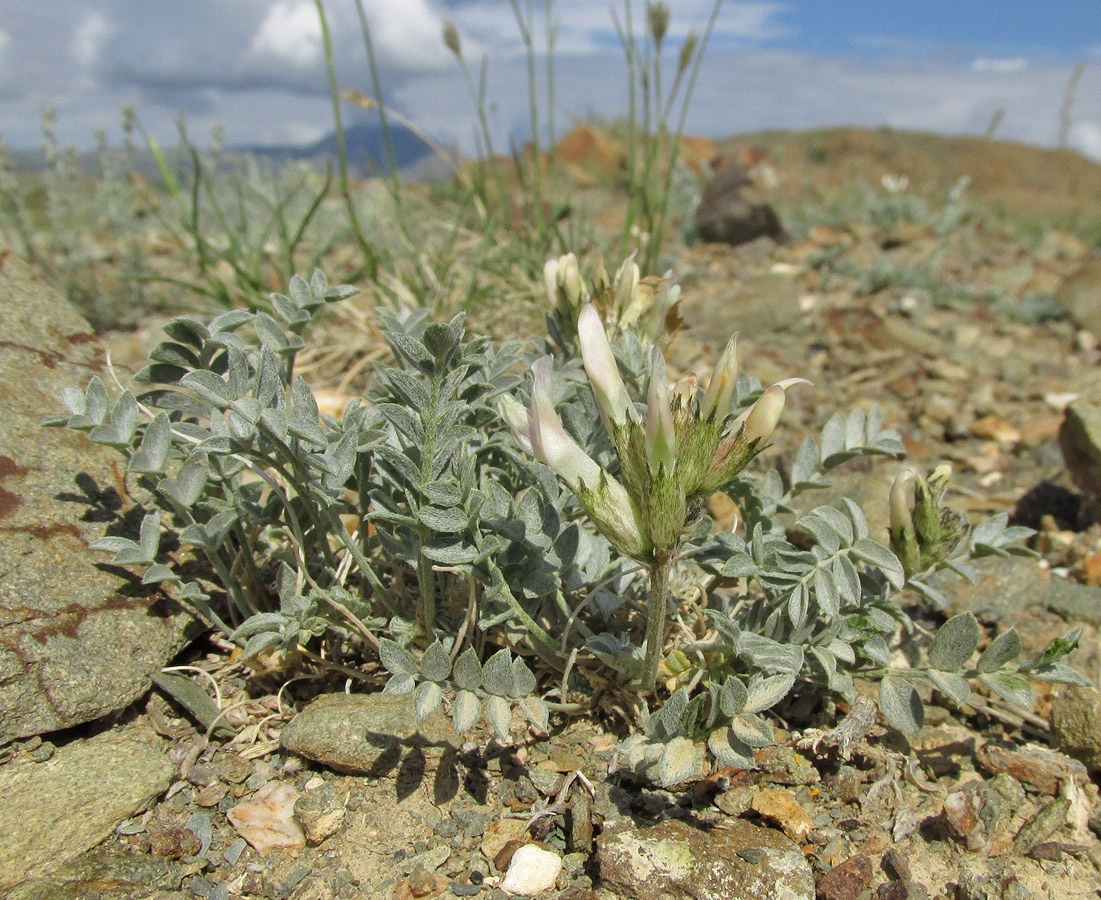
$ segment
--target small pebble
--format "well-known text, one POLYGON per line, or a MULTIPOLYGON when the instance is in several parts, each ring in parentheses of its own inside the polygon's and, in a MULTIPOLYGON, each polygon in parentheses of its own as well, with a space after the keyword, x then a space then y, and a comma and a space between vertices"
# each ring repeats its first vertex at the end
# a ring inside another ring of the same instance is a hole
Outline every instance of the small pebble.
POLYGON ((501 883, 501 889, 509 894, 535 895, 554 887, 559 874, 562 870, 562 859, 557 854, 543 849, 533 844, 528 844, 517 849, 513 855, 506 874, 501 883))

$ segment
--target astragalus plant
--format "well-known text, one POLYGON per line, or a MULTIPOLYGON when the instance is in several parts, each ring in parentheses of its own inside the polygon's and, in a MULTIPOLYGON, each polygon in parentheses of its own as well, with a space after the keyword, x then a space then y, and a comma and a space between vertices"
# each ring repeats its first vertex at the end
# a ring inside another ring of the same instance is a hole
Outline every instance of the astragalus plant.
POLYGON ((926 576, 943 567, 968 575, 970 557, 1011 552, 1026 533, 997 517, 975 528, 941 505, 944 473, 904 475, 892 493, 892 549, 871 540, 862 510, 850 500, 800 513, 800 495, 825 485, 827 471, 859 454, 901 455, 901 443, 875 410, 831 416, 818 442, 807 437, 786 470, 758 469, 756 459, 782 431, 782 414, 790 390, 814 391, 796 376, 766 388, 740 369, 732 338, 704 386, 691 374, 670 385, 656 327, 640 337, 638 323, 671 322, 677 288, 670 278, 640 278, 633 261, 586 280, 571 256, 548 265, 547 291, 578 311, 575 328, 537 342, 540 352, 466 335, 463 316, 435 324, 424 311, 380 315, 395 363, 377 368, 370 391, 336 417, 322 414, 294 363, 321 309, 351 292, 329 287, 320 272, 270 299, 273 314, 235 309, 207 322, 179 316, 138 378, 152 387, 111 400, 100 378, 61 397, 69 413, 48 421, 82 430, 128 457, 127 473, 151 487, 184 544, 205 562, 206 579, 162 551, 160 511, 148 512, 138 535, 115 534, 97 543, 123 564, 145 566, 145 581, 174 583, 179 596, 253 655, 264 652, 353 673, 395 695, 411 695, 418 718, 444 709, 462 734, 484 717, 502 742, 510 739, 517 710, 544 732, 554 713, 618 708, 639 730, 620 746, 630 768, 669 785, 699 772, 705 745, 721 764, 753 767, 755 751, 774 739, 766 712, 794 694, 856 699, 858 678, 879 682, 879 705, 891 724, 910 731, 922 724, 922 684, 961 704, 969 700, 972 679, 1018 704, 1031 702, 1027 677, 1083 683, 1061 660, 1077 645, 1074 632, 1020 664, 1021 639, 1012 630, 995 638, 971 665, 983 635, 970 613, 948 619, 929 644, 927 663, 902 667, 892 650, 914 627, 897 594, 939 601, 926 576), (740 510, 736 530, 716 530, 704 509, 714 491, 726 491, 740 510))

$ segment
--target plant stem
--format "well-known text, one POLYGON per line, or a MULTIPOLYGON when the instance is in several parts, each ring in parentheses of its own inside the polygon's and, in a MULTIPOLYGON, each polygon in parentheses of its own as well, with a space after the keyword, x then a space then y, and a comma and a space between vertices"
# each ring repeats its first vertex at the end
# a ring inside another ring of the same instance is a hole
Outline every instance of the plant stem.
POLYGON ((656 559, 649 567, 651 587, 647 613, 647 626, 645 642, 645 653, 644 670, 641 686, 641 693, 648 693, 654 689, 663 645, 666 610, 666 602, 672 558, 668 551, 658 551, 656 559))

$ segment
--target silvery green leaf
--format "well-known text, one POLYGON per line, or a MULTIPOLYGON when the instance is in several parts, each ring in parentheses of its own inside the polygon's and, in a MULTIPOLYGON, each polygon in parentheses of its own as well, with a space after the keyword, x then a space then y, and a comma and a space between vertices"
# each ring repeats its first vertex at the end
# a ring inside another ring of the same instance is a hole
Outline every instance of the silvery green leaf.
POLYGON ((525 696, 518 702, 523 713, 537 730, 543 732, 549 732, 549 710, 545 701, 535 696, 525 696))
POLYGON ((101 380, 97 376, 93 376, 89 383, 84 396, 84 410, 83 414, 92 425, 99 425, 103 423, 107 414, 109 402, 109 398, 101 380))
POLYGON ((771 725, 761 717, 746 712, 733 718, 730 724, 730 732, 737 740, 752 748, 768 746, 775 743, 775 736, 771 725))
POLYGON ((856 658, 855 651, 852 644, 838 638, 830 642, 827 646, 831 653, 837 658, 850 665, 855 664, 856 658))
POLYGON ((431 681, 420 682, 414 692, 414 709, 418 722, 422 721, 430 716, 438 710, 441 704, 443 694, 439 685, 431 681))
POLYGON ((118 433, 122 443, 128 444, 133 436, 137 426, 137 405, 133 394, 128 390, 122 393, 117 400, 111 414, 111 424, 118 433))
POLYGON ((243 353, 239 350, 231 348, 228 352, 227 382, 233 399, 239 399, 249 390, 249 369, 243 353))
POLYGON ((845 425, 845 432, 844 445, 847 450, 859 448, 863 443, 866 422, 864 413, 861 409, 855 408, 850 412, 845 425))
POLYGON ((106 536, 93 540, 89 546, 93 549, 116 553, 125 550, 136 551, 140 552, 141 549, 138 543, 128 538, 117 536, 106 536))
POLYGON ((980 635, 980 627, 974 615, 969 611, 952 617, 939 628, 929 649, 929 663, 932 668, 950 672, 962 668, 972 656, 977 648, 980 635))
POLYGON ((465 530, 469 523, 469 517, 463 508, 455 507, 442 508, 430 506, 424 506, 416 511, 417 519, 424 525, 433 531, 441 533, 457 533, 465 530))
POLYGON ((156 510, 145 515, 140 526, 140 535, 139 542, 143 551, 148 559, 153 559, 157 555, 161 535, 159 514, 156 510))
POLYGON ((210 337, 210 333, 206 326, 198 319, 192 316, 185 315, 175 317, 163 326, 164 332, 176 340, 192 346, 197 349, 201 349, 205 341, 210 337))
POLYGON ((514 680, 511 652, 506 648, 502 648, 491 656, 485 663, 482 669, 482 686, 488 693, 502 697, 510 696, 513 692, 514 680))
POLYGON ((810 486, 818 483, 811 480, 817 471, 819 459, 819 449, 813 438, 808 436, 801 444, 792 463, 791 474, 791 480, 792 486, 797 488, 803 485, 810 486))
POLYGON ((444 565, 457 566, 474 562, 478 557, 478 550, 471 545, 460 542, 442 543, 432 542, 422 547, 422 552, 424 556, 434 562, 440 563, 444 565))
POLYGON ((512 716, 512 710, 508 701, 501 696, 491 695, 485 699, 486 715, 501 742, 508 742, 512 716))
POLYGON ((832 560, 829 566, 830 572, 833 577, 840 601, 844 604, 855 604, 859 602, 861 595, 861 588, 859 575, 852 561, 848 555, 840 555, 832 560))
POLYGON ((891 650, 884 637, 880 634, 871 634, 864 639, 862 643, 862 649, 865 656, 871 661, 883 666, 889 665, 891 656, 891 650))
POLYGON ((160 583, 168 581, 178 581, 179 578, 173 570, 167 566, 159 564, 154 564, 147 569, 143 574, 142 579, 142 584, 147 584, 160 583))
POLYGON ((227 413, 227 421, 231 435, 234 439, 243 444, 248 445, 253 441, 257 434, 257 429, 254 423, 234 409, 230 409, 227 413))
POLYGON ((62 388, 60 394, 60 398, 62 402, 71 415, 84 415, 86 406, 84 392, 73 386, 66 385, 62 388))
POLYGON ((1094 687, 1093 682, 1082 674, 1067 664, 1059 662, 1054 662, 1041 665, 1029 671, 1030 676, 1040 680, 1067 684, 1082 687, 1094 687))
POLYGON ((424 410, 429 408, 431 400, 426 387, 411 374, 395 369, 386 370, 385 376, 386 380, 400 401, 411 408, 424 410))
POLYGON ((193 506, 201 494, 206 484, 208 469, 208 459, 205 453, 194 453, 180 470, 175 479, 175 499, 183 505, 189 507, 193 506))
POLYGON ((721 765, 749 770, 757 768, 753 749, 739 741, 728 728, 721 728, 712 732, 708 739, 708 748, 721 765))
POLYGON ((379 644, 379 652, 380 660, 386 669, 395 675, 402 674, 412 676, 416 675, 418 671, 416 661, 410 653, 392 640, 385 638, 381 638, 379 644))
POLYGON ((865 562, 875 566, 882 572, 892 586, 897 590, 901 590, 905 584, 906 580, 905 573, 901 563, 891 550, 868 538, 860 538, 853 546, 853 552, 865 562))
POLYGON ((770 708, 787 696, 795 682, 795 673, 789 672, 765 677, 755 674, 750 678, 744 712, 756 713, 770 708))
POLYGON ((273 436, 280 442, 286 442, 288 435, 288 423, 286 418, 282 411, 269 407, 262 410, 260 416, 260 424, 273 436))
POLYGON ((171 424, 167 413, 159 412, 145 429, 138 449, 130 459, 129 467, 131 471, 151 474, 163 472, 170 446, 171 432, 171 424))
POLYGON ((949 604, 948 598, 940 591, 920 581, 910 580, 909 586, 921 594, 932 602, 935 608, 942 610, 946 609, 949 604))
POLYGON ((866 518, 861 508, 854 501, 846 497, 842 499, 842 504, 845 508, 844 511, 852 524, 854 537, 857 541, 868 537, 868 528, 866 518))
POLYGON ((740 679, 735 676, 728 676, 724 682, 719 699, 720 708, 723 714, 730 717, 740 714, 744 710, 748 697, 748 691, 740 679))
POLYGON ((766 671, 778 672, 797 673, 803 664, 803 650, 799 645, 782 643, 752 632, 742 631, 735 641, 735 651, 754 666, 766 671))
POLYGON ((799 583, 789 596, 786 609, 789 620, 793 629, 797 631, 802 628, 806 622, 809 609, 809 596, 806 583, 799 583))
POLYGON ((247 659, 252 658, 280 644, 283 639, 283 635, 277 631, 266 631, 255 635, 247 640, 242 650, 243 657, 247 659))
MULTIPOLYGON (((429 502, 442 507, 448 507, 461 505, 463 498, 463 493, 457 484, 446 482, 434 482, 422 486, 421 490, 424 496, 429 502)), ((490 486, 491 490, 502 487, 496 482, 491 482, 490 486)))
POLYGON ((839 535, 825 519, 811 513, 797 520, 796 525, 809 532, 815 539, 818 545, 831 555, 839 549, 841 540, 839 535))
POLYGON ((254 318, 255 313, 247 309, 234 309, 218 315, 210 321, 209 326, 211 334, 228 333, 234 331, 254 318))
POLYGON ((413 692, 416 685, 416 681, 410 674, 394 674, 389 680, 384 687, 383 694, 391 696, 406 696, 413 692))
POLYGON ((288 335, 271 316, 263 312, 256 314, 254 325, 257 336, 260 340, 263 348, 269 352, 286 350, 288 346, 288 335))
POLYGON ((180 386, 187 388, 204 400, 215 405, 219 409, 226 407, 234 398, 228 384, 216 374, 208 370, 203 369, 189 372, 179 380, 180 386))
POLYGON ((437 640, 427 647, 421 657, 420 664, 420 674, 431 682, 442 682, 446 680, 451 670, 451 663, 447 652, 441 642, 437 640))
POLYGON ((819 506, 812 511, 813 515, 821 519, 839 536, 841 545, 850 547, 854 539, 852 522, 848 516, 836 508, 829 506, 819 506))
POLYGON ((827 421, 823 427, 820 438, 821 449, 820 454, 821 461, 825 463, 834 455, 844 450, 845 427, 840 413, 834 413, 827 421))
POLYGON ((525 697, 534 693, 537 685, 536 679, 534 675, 525 663, 522 658, 518 657, 512 661, 513 687, 510 696, 515 697, 525 697))
POLYGON ((424 426, 420 418, 408 407, 395 403, 385 403, 378 406, 379 410, 385 415, 387 419, 394 427, 396 431, 414 445, 424 444, 425 438, 424 426))
POLYGON ((666 741, 678 735, 685 712, 688 706, 689 696, 687 687, 682 687, 673 694, 656 713, 654 713, 644 725, 647 736, 654 740, 661 741, 666 741))
POLYGON ((939 691, 956 705, 961 706, 969 701, 971 689, 967 681, 960 674, 941 672, 931 668, 927 673, 928 678, 939 691))
POLYGON ((840 610, 840 603, 836 585, 829 571, 823 568, 818 568, 815 572, 813 584, 815 595, 819 608, 830 617, 838 616, 840 610))
POLYGON ((1032 708, 1033 696, 1031 687, 1027 681, 1018 675, 1004 672, 996 672, 979 676, 980 680, 995 693, 1007 700, 1026 709, 1032 708))
POLYGON ((921 729, 924 719, 924 707, 916 689, 907 681, 902 678, 889 675, 884 677, 879 686, 879 706, 890 724, 904 733, 913 733, 921 729))
POLYGON ((461 734, 473 726, 477 721, 482 712, 481 702, 475 694, 468 690, 460 690, 455 699, 452 709, 453 726, 456 734, 461 734))
POLYGON ((658 764, 657 771, 659 783, 664 787, 670 787, 701 775, 702 763, 702 754, 692 741, 683 737, 677 737, 667 743, 662 751, 658 764))
POLYGON ((1013 627, 1001 633, 990 643, 980 656, 977 665, 977 670, 981 673, 990 673, 996 671, 1016 658, 1022 650, 1022 643, 1019 633, 1013 627))
POLYGON ((1055 638, 1048 642, 1040 653, 1028 659, 1021 668, 1025 670, 1032 670, 1039 666, 1060 660, 1077 649, 1083 628, 1079 626, 1068 631, 1064 636, 1055 638))

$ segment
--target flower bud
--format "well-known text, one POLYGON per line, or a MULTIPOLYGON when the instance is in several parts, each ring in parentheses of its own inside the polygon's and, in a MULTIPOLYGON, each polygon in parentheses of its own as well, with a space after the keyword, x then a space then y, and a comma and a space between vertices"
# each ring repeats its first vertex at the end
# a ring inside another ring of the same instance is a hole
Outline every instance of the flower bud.
POLYGON ((552 361, 551 356, 543 356, 532 364, 535 380, 532 392, 527 435, 534 455, 553 469, 576 494, 584 484, 597 485, 601 476, 601 468, 566 432, 554 407, 550 380, 552 361))
POLYGON ((651 349, 652 360, 651 375, 649 384, 646 425, 646 444, 647 462, 651 472, 657 472, 663 464, 667 474, 671 473, 676 459, 676 438, 673 421, 669 392, 664 379, 664 359, 659 348, 655 347, 651 349))
POLYGON ((707 390, 701 404, 700 415, 702 419, 709 419, 714 414, 721 425, 729 411, 738 376, 738 359, 736 343, 737 335, 734 335, 729 341, 712 373, 707 390))
POLYGON ((621 427, 629 420, 637 422, 638 418, 619 372, 617 364, 598 312, 592 303, 586 303, 580 314, 578 322, 578 336, 584 367, 591 383, 606 427, 621 427))
POLYGON ((559 260, 551 258, 547 260, 544 266, 543 273, 545 291, 550 307, 553 308, 557 306, 558 302, 558 282, 557 275, 559 268, 559 260))
POLYGON ((915 532, 911 510, 915 489, 916 476, 912 470, 906 469, 897 475, 892 485, 889 497, 890 525, 890 540, 891 548, 902 564, 905 573, 908 578, 920 568, 920 550, 915 532))
POLYGON ((634 260, 636 254, 632 253, 624 262, 617 271, 615 277, 615 307, 618 313, 622 313, 630 306, 635 289, 639 282, 640 274, 640 268, 634 260))
POLYGON ((518 444, 525 453, 533 454, 533 449, 529 433, 529 417, 528 410, 510 394, 505 394, 498 402, 498 411, 509 427, 518 444))
POLYGON ((778 385, 771 385, 762 395, 753 406, 746 417, 744 425, 744 438, 749 443, 758 442, 763 443, 768 441, 779 422, 785 405, 786 397, 784 389, 778 385))
POLYGON ((576 307, 580 303, 585 292, 584 283, 581 276, 577 259, 574 253, 567 253, 559 259, 558 281, 562 286, 569 301, 576 307))

